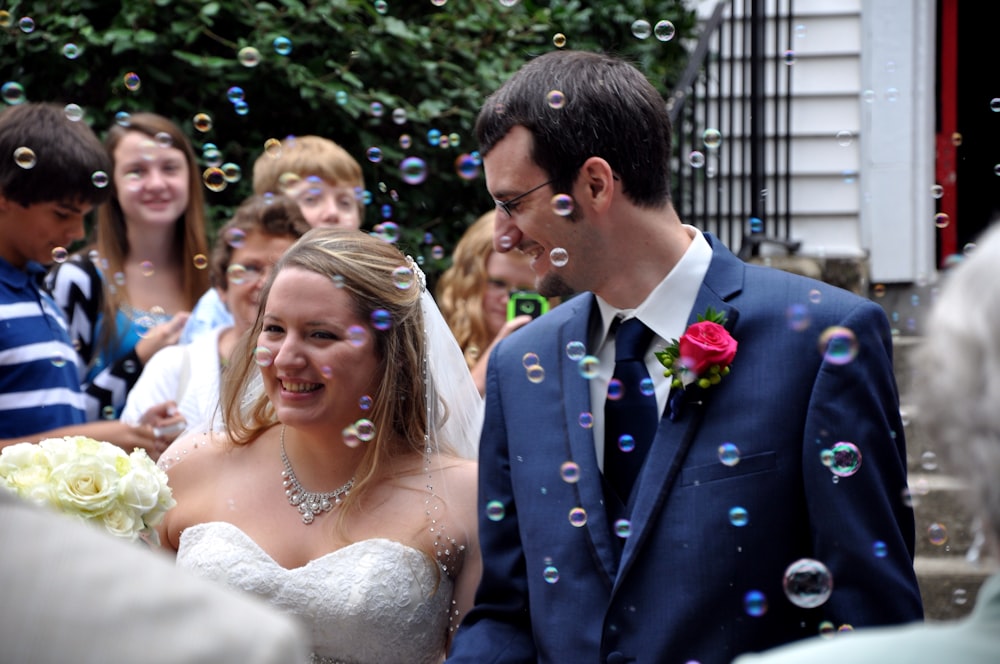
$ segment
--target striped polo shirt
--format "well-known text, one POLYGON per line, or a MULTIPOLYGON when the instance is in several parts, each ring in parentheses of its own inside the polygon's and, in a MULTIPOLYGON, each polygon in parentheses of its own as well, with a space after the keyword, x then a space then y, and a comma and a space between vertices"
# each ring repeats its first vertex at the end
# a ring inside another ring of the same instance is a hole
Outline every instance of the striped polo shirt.
POLYGON ((81 372, 80 360, 72 345, 62 313, 52 299, 40 286, 46 270, 39 263, 29 262, 24 270, 18 269, 0 257, 0 439, 16 438, 86 421, 86 399, 81 389, 81 372))

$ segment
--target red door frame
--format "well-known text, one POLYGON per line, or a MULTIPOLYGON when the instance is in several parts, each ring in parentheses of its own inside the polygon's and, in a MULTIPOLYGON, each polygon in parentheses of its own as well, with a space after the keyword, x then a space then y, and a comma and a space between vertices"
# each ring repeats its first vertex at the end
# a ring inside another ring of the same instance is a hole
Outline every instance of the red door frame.
POLYGON ((957 167, 956 158, 957 148, 961 141, 958 132, 958 87, 957 83, 958 63, 958 0, 940 0, 940 70, 939 131, 936 138, 937 155, 935 169, 936 182, 943 188, 943 194, 937 202, 938 212, 948 215, 948 223, 939 229, 939 245, 938 266, 944 267, 946 259, 957 252, 957 167))

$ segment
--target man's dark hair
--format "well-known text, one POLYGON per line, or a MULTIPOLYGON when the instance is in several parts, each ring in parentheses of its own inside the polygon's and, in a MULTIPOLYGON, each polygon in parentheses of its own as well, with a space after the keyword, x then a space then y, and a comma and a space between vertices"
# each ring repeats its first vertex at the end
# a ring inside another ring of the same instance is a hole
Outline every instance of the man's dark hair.
POLYGON ((624 191, 637 206, 657 207, 670 200, 670 163, 672 144, 672 128, 664 100, 642 73, 629 63, 607 55, 577 51, 551 51, 528 62, 487 99, 478 116, 475 129, 483 157, 518 124, 527 128, 533 136, 532 159, 551 177, 555 191, 568 191, 586 159, 595 156, 605 159, 622 182, 624 191), (561 93, 562 100, 552 98, 561 93))
POLYGON ((38 203, 57 201, 66 201, 96 206, 107 200, 111 192, 112 162, 100 141, 89 126, 82 120, 72 121, 63 107, 49 103, 26 103, 8 108, 0 116, 0 189, 5 197, 25 207, 38 203), (34 165, 25 169, 14 155, 21 147, 33 152, 33 159, 24 157, 26 153, 21 151, 21 163, 34 165), (104 173, 104 186, 95 185, 94 174, 99 171, 104 173))

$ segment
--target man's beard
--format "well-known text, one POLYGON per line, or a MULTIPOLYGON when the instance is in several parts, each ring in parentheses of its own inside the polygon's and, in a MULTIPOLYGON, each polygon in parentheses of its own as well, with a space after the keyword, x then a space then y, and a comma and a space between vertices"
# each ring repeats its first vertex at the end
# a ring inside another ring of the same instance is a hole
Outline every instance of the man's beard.
POLYGON ((559 273, 548 272, 537 279, 537 290, 543 297, 550 298, 556 297, 563 298, 574 295, 576 292, 559 273))

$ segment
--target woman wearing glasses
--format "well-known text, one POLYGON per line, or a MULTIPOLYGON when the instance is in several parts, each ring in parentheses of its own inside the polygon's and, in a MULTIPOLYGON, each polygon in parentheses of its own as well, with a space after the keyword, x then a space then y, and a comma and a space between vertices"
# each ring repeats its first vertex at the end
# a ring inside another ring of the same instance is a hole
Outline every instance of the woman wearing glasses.
POLYGON ((217 407, 220 391, 220 377, 240 336, 253 325, 257 315, 259 293, 267 274, 284 252, 310 228, 295 201, 284 196, 252 196, 242 203, 232 218, 220 231, 213 251, 210 269, 213 283, 234 320, 233 325, 217 328, 197 337, 189 344, 166 347, 151 358, 128 397, 122 416, 126 422, 137 421, 151 405, 173 400, 187 427, 170 432, 171 436, 189 429, 221 425, 217 407))
POLYGON ((530 258, 518 252, 498 253, 493 249, 493 234, 496 211, 490 210, 469 227, 454 249, 452 266, 442 274, 437 289, 437 301, 443 315, 460 345, 480 393, 484 394, 487 361, 491 350, 496 343, 529 322, 532 318, 523 314, 508 320, 507 312, 510 292, 520 290, 534 291, 534 275, 530 267, 530 258))

